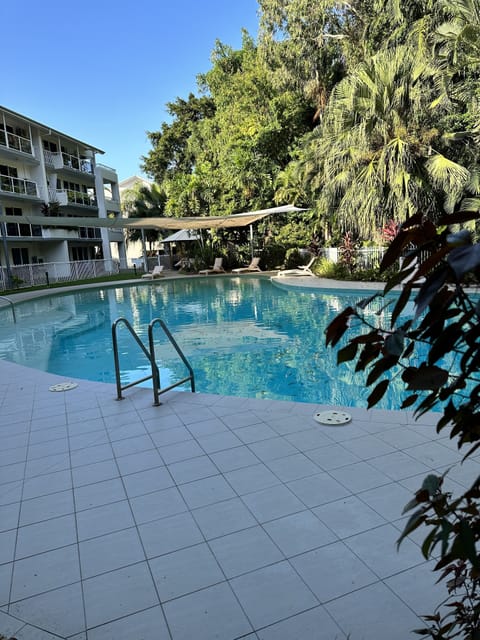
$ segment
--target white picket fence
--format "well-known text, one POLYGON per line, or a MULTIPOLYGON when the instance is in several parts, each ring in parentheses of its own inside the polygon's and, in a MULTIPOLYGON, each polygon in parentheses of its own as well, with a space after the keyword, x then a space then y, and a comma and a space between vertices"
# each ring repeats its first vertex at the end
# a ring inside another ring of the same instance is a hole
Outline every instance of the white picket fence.
MULTIPOLYGON (((354 251, 354 263, 358 269, 373 269, 378 268, 387 249, 384 247, 362 247, 354 251)), ((323 248, 320 253, 321 256, 333 262, 339 262, 341 255, 341 248, 323 248)))
POLYGON ((10 267, 9 275, 5 266, 0 267, 0 290, 4 290, 16 288, 24 288, 39 285, 47 285, 62 282, 67 282, 99 277, 98 276, 119 274, 119 263, 115 260, 101 260, 42 263, 37 264, 15 265, 10 267))

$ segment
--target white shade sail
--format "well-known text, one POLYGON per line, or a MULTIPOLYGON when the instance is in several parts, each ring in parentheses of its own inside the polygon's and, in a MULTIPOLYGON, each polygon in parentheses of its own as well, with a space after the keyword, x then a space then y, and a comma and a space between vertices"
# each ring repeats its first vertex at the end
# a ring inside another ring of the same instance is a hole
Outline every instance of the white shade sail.
POLYGON ((292 205, 285 205, 266 209, 223 216, 181 217, 183 218, 163 217, 139 218, 106 218, 84 217, 46 216, 32 216, 28 215, 16 216, 0 215, 0 222, 62 227, 79 227, 79 226, 108 228, 113 229, 129 228, 158 229, 209 229, 247 226, 270 215, 305 211, 306 210, 292 205))

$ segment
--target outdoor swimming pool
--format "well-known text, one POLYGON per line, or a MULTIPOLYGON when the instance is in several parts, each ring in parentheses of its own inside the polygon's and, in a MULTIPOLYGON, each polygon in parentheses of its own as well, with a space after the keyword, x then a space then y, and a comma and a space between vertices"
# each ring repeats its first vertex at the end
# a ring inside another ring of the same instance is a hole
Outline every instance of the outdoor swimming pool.
MULTIPOLYGON (((332 318, 346 306, 367 296, 369 292, 297 289, 287 290, 277 287, 264 277, 231 277, 185 278, 117 288, 89 289, 32 300, 16 306, 18 322, 14 325, 9 307, 0 309, 0 358, 67 377, 107 382, 115 382, 111 326, 118 317, 126 317, 146 343, 148 323, 157 316, 164 320, 193 367, 197 391, 207 393, 364 407, 369 392, 364 388, 364 375, 354 373, 354 364, 336 366, 336 350, 325 347, 324 330, 332 318)), ((126 330, 120 326, 118 334, 123 384, 148 375, 149 367, 144 355, 126 330)), ((185 367, 159 329, 155 341, 162 386, 185 377, 185 367)), ((401 404, 403 383, 392 384, 380 407, 397 410, 401 404)))

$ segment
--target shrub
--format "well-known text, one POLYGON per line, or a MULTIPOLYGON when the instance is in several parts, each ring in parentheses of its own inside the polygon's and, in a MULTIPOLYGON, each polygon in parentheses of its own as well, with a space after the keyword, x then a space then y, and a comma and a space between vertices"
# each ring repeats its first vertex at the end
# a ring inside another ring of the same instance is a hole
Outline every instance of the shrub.
POLYGON ((285 247, 281 244, 269 243, 265 245, 261 255, 262 258, 261 263, 261 269, 272 270, 283 264, 285 259, 286 251, 285 247))
POLYGON ((314 264, 314 271, 317 276, 325 278, 336 279, 343 280, 348 278, 349 273, 347 269, 342 263, 338 262, 333 262, 325 258, 319 258, 314 264))
POLYGON ((302 255, 297 247, 291 248, 286 251, 285 258, 284 267, 287 269, 293 269, 304 263, 303 262, 302 255))

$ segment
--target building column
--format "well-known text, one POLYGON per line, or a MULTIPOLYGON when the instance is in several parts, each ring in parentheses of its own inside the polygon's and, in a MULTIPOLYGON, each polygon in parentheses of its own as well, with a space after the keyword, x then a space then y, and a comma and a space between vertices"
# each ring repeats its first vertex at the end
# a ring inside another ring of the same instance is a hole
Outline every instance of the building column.
POLYGON ((121 241, 123 242, 117 242, 118 253, 120 264, 120 269, 126 269, 128 268, 126 251, 125 241, 121 241))

